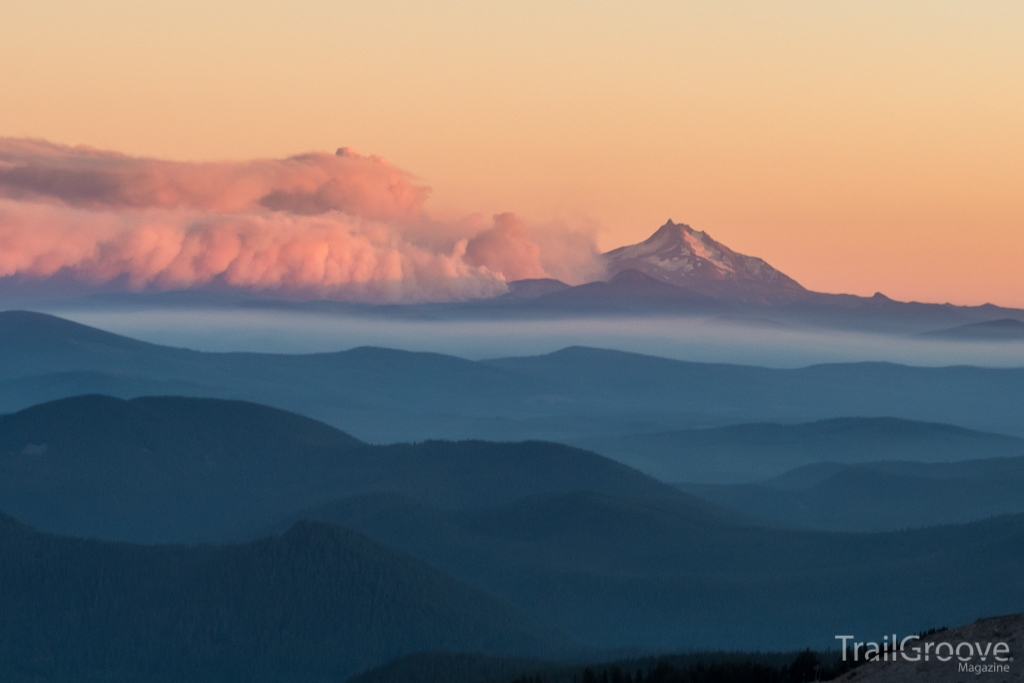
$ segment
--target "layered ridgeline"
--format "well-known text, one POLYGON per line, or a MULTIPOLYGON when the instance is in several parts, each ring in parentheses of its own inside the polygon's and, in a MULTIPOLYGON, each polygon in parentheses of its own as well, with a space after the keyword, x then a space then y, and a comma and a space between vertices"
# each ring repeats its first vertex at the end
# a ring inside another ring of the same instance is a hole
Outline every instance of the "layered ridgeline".
POLYGON ((822 462, 798 468, 774 478, 751 484, 680 484, 679 489, 734 511, 777 526, 852 531, 885 531, 973 521, 1008 513, 1024 513, 1024 457, 1005 457, 948 463, 928 463, 905 461, 882 461, 851 465, 833 462, 822 462))
POLYGON ((487 652, 496 655, 564 656, 571 646, 568 639, 417 560, 385 548, 354 532, 321 524, 299 523, 282 535, 236 546, 140 546, 71 539, 36 532, 0 515, 0 585, 4 589, 0 614, 0 678, 11 683, 82 681, 193 683, 240 681, 292 682, 339 681, 354 673, 412 652, 431 650, 487 652))
POLYGON ((247 403, 185 398, 117 399, 89 396, 42 405, 2 419, 0 509, 44 529, 77 535, 150 542, 172 539, 220 541, 286 531, 298 521, 312 519, 353 529, 390 548, 407 553, 582 644, 594 647, 644 647, 786 648, 830 645, 832 634, 854 628, 864 632, 893 627, 910 630, 1024 608, 1024 517, 1007 517, 968 525, 889 534, 845 534, 772 529, 747 521, 601 456, 569 447, 542 443, 431 442, 411 445, 370 446, 308 419, 247 403))
POLYGON ((952 328, 923 333, 919 336, 926 338, 971 341, 977 340, 984 341, 1024 341, 1024 321, 1014 318, 1000 318, 996 319, 962 325, 952 328))
POLYGON ((887 418, 840 418, 802 424, 749 424, 726 427, 579 439, 575 443, 623 462, 666 482, 677 482, 680 489, 738 513, 776 526, 852 531, 882 531, 974 521, 1001 514, 1024 513, 1024 439, 945 425, 887 418))
POLYGON ((889 417, 957 425, 966 428, 1024 436, 1018 405, 1024 404, 1024 369, 918 368, 882 363, 830 364, 790 370, 676 361, 634 354, 576 347, 541 356, 474 362, 446 355, 363 348, 335 353, 292 355, 245 353, 203 353, 144 343, 50 316, 24 312, 0 312, 0 412, 11 412, 48 400, 96 392, 125 398, 169 394, 242 399, 289 410, 327 422, 361 439, 378 443, 432 438, 570 441, 752 422, 798 422, 841 417, 889 417))
POLYGON ((549 443, 432 442, 378 446, 367 445, 323 423, 280 410, 245 402, 171 397, 126 400, 94 395, 59 400, 0 417, 0 510, 43 530, 79 536, 138 542, 223 540, 249 536, 296 512, 343 496, 386 492, 452 508, 475 508, 508 502, 532 495, 586 490, 633 499, 663 500, 711 518, 719 514, 694 498, 612 460, 575 448, 549 443))
POLYGON ((448 315, 489 314, 507 316, 554 315, 562 316, 593 315, 725 316, 734 321, 806 326, 819 329, 852 330, 906 334, 961 341, 1018 342, 1024 338, 1024 311, 993 306, 960 306, 896 301, 880 293, 870 297, 813 292, 762 259, 735 251, 704 232, 670 219, 644 241, 602 253, 603 279, 572 287, 552 279, 511 282, 509 294, 470 305, 448 304, 448 315))
POLYGON ((890 533, 858 534, 780 530, 740 524, 708 524, 664 505, 582 492, 534 497, 484 511, 447 510, 387 495, 346 500, 305 514, 343 524, 424 559, 452 575, 512 603, 583 642, 605 647, 769 649, 830 646, 834 633, 892 628, 917 632, 929 624, 956 623, 982 615, 1024 610, 1024 515, 1010 516, 969 524, 890 533))
MULTIPOLYGON (((738 484, 755 483, 782 476, 792 470, 820 464, 845 465, 868 464, 883 461, 914 461, 924 463, 950 463, 967 459, 1024 458, 1024 439, 941 424, 891 418, 835 418, 800 424, 745 424, 722 427, 594 437, 573 440, 574 444, 618 460, 667 482, 738 484)), ((798 473, 787 478, 795 487, 801 479, 798 473)))

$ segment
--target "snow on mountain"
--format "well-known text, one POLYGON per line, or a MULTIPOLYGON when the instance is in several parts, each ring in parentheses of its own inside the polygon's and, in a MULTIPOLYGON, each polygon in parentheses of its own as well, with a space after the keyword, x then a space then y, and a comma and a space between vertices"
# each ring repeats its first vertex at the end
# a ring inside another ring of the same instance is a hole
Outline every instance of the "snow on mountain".
POLYGON ((810 293, 797 282, 774 268, 761 259, 737 253, 716 241, 703 232, 670 220, 645 241, 613 250, 603 255, 610 277, 624 270, 635 270, 666 283, 686 288, 717 299, 737 299, 745 301, 770 303, 803 299, 810 293))

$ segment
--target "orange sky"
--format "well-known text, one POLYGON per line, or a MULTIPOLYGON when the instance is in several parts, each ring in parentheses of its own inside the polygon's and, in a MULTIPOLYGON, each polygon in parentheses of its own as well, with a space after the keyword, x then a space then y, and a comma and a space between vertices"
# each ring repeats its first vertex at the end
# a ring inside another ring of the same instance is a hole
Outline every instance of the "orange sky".
POLYGON ((534 219, 597 227, 603 249, 643 239, 668 217, 693 225, 738 251, 758 255, 813 289, 962 303, 992 302, 1024 307, 1024 28, 1024 3, 979 1, 833 2, 388 2, 184 0, 37 1, 0 3, 0 136, 28 136, 174 159, 242 159, 348 147, 386 157, 434 188, 430 206, 435 215, 513 211, 534 219))

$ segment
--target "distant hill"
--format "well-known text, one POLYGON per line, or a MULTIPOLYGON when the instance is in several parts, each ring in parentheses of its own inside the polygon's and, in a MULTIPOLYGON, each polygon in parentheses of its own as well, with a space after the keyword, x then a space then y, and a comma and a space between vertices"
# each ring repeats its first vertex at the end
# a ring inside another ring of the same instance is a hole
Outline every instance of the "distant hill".
POLYGON ((102 396, 82 396, 45 404, 0 417, 0 510, 43 529, 77 536, 148 542, 211 539, 228 536, 252 520, 278 516, 338 493, 323 477, 336 471, 340 454, 361 447, 361 442, 322 423, 290 413, 250 403, 188 398, 142 398, 128 401, 102 396))
POLYGON ((648 311, 657 311, 682 305, 690 312, 719 311, 719 306, 713 298, 694 289, 665 282, 634 269, 624 269, 619 271, 607 281, 598 281, 563 289, 541 296, 529 299, 529 305, 534 310, 541 311, 581 313, 592 312, 638 313, 648 311))
MULTIPOLYGON (((964 429, 947 425, 886 418, 838 418, 794 425, 770 424, 750 424, 716 428, 580 439, 574 443, 625 463, 664 481, 691 483, 751 483, 781 475, 788 470, 815 463, 829 462, 849 464, 891 460, 912 460, 931 463, 950 462, 971 459, 1024 457, 1024 439, 964 429)), ((965 474, 971 466, 965 463, 965 474)))
POLYGON ((566 638, 416 560, 384 548, 352 531, 320 524, 300 523, 283 535, 236 546, 139 546, 67 539, 36 532, 0 516, 0 583, 3 587, 3 608, 0 612, 0 677, 12 683, 46 680, 55 683, 86 680, 165 683, 251 681, 300 683, 336 680, 403 655, 422 650, 462 650, 508 655, 558 656, 572 647, 566 638))
POLYGON ((944 339, 978 340, 997 341, 1024 341, 1024 320, 1012 318, 1001 318, 999 319, 969 324, 922 334, 920 336, 929 338, 944 339))
POLYGON ((969 522, 1004 514, 1024 513, 1024 456, 951 463, 875 462, 852 465, 821 463, 800 468, 775 479, 756 484, 714 485, 680 485, 680 489, 743 515, 783 526, 844 531, 885 531, 944 524, 969 522))
POLYGON ((579 449, 548 443, 431 442, 388 446, 369 446, 323 423, 275 409, 244 402, 171 397, 124 400, 100 396, 83 396, 41 405, 0 418, 0 510, 44 530, 77 536, 141 542, 221 540, 243 537, 294 512, 347 495, 388 492, 450 507, 483 507, 541 493, 589 490, 640 499, 670 500, 704 510, 714 508, 619 463, 579 449))
POLYGON ((0 317, 0 379, 7 380, 65 372, 104 371, 124 376, 132 376, 132 370, 138 370, 143 376, 167 378, 175 370, 181 370, 202 358, 204 354, 197 352, 146 343, 49 315, 26 311, 2 311, 0 317))
POLYGON ((1024 610, 1024 514, 972 524, 884 534, 852 534, 781 530, 716 521, 679 505, 582 492, 536 496, 484 510, 448 510, 395 496, 363 496, 312 509, 305 516, 350 526, 389 546, 399 548, 595 647, 747 649, 781 649, 834 646, 834 633, 875 633, 894 628, 913 633, 935 624, 963 622, 979 614, 1024 610))
POLYGON ((598 406, 617 407, 635 415, 660 410, 662 418, 671 411, 729 420, 733 423, 754 422, 746 417, 757 414, 760 422, 803 421, 832 417, 890 417, 952 424, 1013 434, 1024 435, 1015 407, 1002 402, 1018 392, 1024 401, 1024 368, 1002 369, 968 367, 919 368, 889 363, 820 364, 792 370, 722 364, 685 362, 632 353, 571 346, 551 354, 486 361, 489 366, 545 383, 562 404, 578 396, 593 410, 598 406), (974 411, 981 401, 989 412, 984 417, 974 411), (963 401, 965 394, 973 397, 969 404, 963 401))
POLYGON ((571 286, 556 279, 546 278, 540 278, 536 279, 527 279, 509 282, 508 285, 508 292, 500 298, 511 300, 527 300, 537 298, 542 296, 567 289, 571 286))
POLYGON ((624 435, 753 422, 799 422, 844 416, 889 417, 953 424, 974 429, 1024 436, 1018 406, 1024 404, 1024 370, 963 367, 917 368, 885 363, 829 364, 791 370, 680 361, 576 346, 541 356, 474 361, 443 355, 365 347, 334 353, 311 354, 203 353, 143 343, 40 313, 0 312, 0 412, 9 412, 68 396, 98 392, 123 398, 171 394, 246 400, 292 411, 329 423, 363 440, 378 443, 430 439, 547 440, 570 441, 591 436, 624 435))

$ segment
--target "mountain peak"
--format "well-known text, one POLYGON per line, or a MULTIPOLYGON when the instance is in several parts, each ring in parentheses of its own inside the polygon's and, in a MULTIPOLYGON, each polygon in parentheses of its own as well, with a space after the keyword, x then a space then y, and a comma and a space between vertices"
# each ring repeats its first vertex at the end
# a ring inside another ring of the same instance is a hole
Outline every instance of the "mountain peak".
POLYGON ((808 292, 795 281, 772 267, 761 259, 737 253, 713 239, 706 233, 670 219, 643 242, 619 248, 604 254, 609 274, 613 276, 624 270, 635 270, 663 282, 687 288, 717 299, 734 299, 766 303, 800 298, 808 292))

